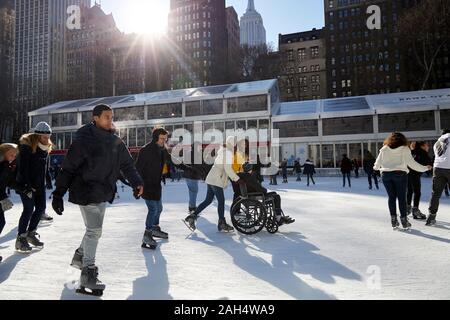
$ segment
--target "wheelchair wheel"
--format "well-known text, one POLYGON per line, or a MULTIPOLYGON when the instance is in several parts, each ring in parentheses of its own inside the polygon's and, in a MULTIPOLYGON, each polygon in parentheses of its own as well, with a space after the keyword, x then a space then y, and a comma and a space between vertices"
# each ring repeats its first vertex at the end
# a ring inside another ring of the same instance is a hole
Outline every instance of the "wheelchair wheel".
POLYGON ((278 231, 279 227, 275 217, 273 216, 271 216, 267 218, 266 225, 266 229, 269 233, 274 234, 278 231))
POLYGON ((241 233, 249 235, 255 234, 259 232, 263 229, 266 224, 267 213, 262 203, 256 200, 250 199, 241 199, 234 204, 231 210, 231 220, 234 227, 241 233))

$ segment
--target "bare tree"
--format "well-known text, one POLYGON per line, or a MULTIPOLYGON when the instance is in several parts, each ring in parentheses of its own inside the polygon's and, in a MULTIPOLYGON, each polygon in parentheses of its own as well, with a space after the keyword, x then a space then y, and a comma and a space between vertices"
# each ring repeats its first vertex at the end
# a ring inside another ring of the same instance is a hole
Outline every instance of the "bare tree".
POLYGON ((240 71, 242 74, 242 80, 247 81, 259 80, 274 77, 279 73, 279 62, 278 55, 274 51, 274 46, 271 44, 263 44, 258 46, 251 46, 245 45, 241 46, 239 61, 240 67, 240 71))
POLYGON ((422 0, 419 4, 406 11, 401 17, 399 21, 399 27, 400 39, 403 43, 403 47, 407 49, 414 57, 416 62, 422 71, 420 80, 421 89, 424 90, 429 86, 429 81, 436 64, 436 60, 441 53, 446 45, 450 45, 450 0, 422 0))

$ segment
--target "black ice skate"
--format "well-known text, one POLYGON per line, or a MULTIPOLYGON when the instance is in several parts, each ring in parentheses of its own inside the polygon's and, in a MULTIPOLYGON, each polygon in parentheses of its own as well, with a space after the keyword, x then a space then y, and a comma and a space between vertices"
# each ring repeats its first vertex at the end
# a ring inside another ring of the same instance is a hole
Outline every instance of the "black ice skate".
POLYGON ((419 208, 413 207, 412 210, 413 219, 420 220, 425 220, 427 219, 426 215, 425 215, 421 212, 419 208))
POLYGON ((21 235, 20 234, 17 238, 15 246, 16 251, 22 253, 31 253, 32 249, 27 240, 27 235, 25 234, 21 235))
POLYGON ((155 250, 157 247, 157 243, 154 239, 151 230, 146 230, 144 234, 141 247, 147 249, 155 250))
POLYGON ((27 237, 27 242, 34 247, 38 248, 36 249, 41 249, 44 247, 44 243, 40 241, 39 237, 40 237, 38 233, 35 231, 31 231, 33 232, 28 232, 27 237))
POLYGON ((426 222, 426 226, 432 226, 436 224, 436 214, 429 214, 429 215, 426 222))
POLYGON ((77 249, 74 254, 72 261, 70 265, 75 268, 81 270, 82 270, 82 264, 83 256, 78 249, 77 249))
POLYGON ((188 216, 183 220, 182 220, 189 229, 193 232, 196 230, 196 222, 197 216, 195 214, 191 214, 188 216))
POLYGON ((43 214, 42 215, 40 221, 43 222, 51 222, 53 221, 53 217, 49 216, 49 215, 45 213, 43 214))
POLYGON ((162 229, 158 226, 154 226, 152 229, 152 236, 155 238, 166 239, 170 238, 169 237, 168 233, 165 232, 161 230, 162 229))
POLYGON ((89 266, 82 269, 80 280, 80 288, 76 290, 76 293, 87 295, 98 296, 98 297, 102 296, 105 289, 105 285, 98 279, 98 268, 95 266, 89 266))
POLYGON ((235 231, 233 230, 235 229, 231 226, 227 224, 225 219, 221 220, 219 220, 218 227, 218 231, 221 232, 227 232, 227 233, 235 231))
POLYGON ((400 218, 402 226, 404 230, 410 230, 411 226, 412 226, 410 222, 409 222, 407 217, 402 217, 400 218))
POLYGON ((397 218, 397 216, 392 216, 391 219, 392 228, 395 230, 399 230, 398 229, 400 225, 399 222, 397 218))

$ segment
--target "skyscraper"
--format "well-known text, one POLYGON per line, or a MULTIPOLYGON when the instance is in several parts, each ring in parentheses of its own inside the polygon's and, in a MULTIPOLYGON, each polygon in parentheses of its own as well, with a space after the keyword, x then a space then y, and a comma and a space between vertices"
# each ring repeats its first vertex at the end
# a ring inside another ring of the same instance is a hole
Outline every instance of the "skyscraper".
MULTIPOLYGON (((21 131, 27 130, 27 111, 46 105, 62 98, 63 94, 62 90, 65 79, 65 56, 64 52, 66 31, 66 23, 70 16, 67 12, 69 6, 76 5, 90 7, 90 0, 15 0, 16 23, 15 27, 16 41, 14 75, 16 86, 15 96, 18 107, 18 116, 16 130, 21 131)), ((17 136, 22 132, 16 132, 17 136)))
POLYGON ((113 95, 113 66, 112 55, 110 49, 117 41, 121 35, 120 31, 117 28, 112 14, 105 14, 99 5, 95 4, 92 8, 83 7, 81 13, 81 29, 67 30, 66 53, 66 59, 67 63, 66 72, 67 75, 66 80, 65 93, 66 99, 82 99, 94 97, 109 96, 113 95))
POLYGON ((227 48, 228 54, 227 58, 228 62, 227 61, 228 66, 227 70, 228 72, 228 76, 227 81, 232 82, 236 76, 240 74, 239 66, 239 62, 240 38, 240 34, 239 19, 234 7, 231 6, 226 8, 227 28, 227 48))
POLYGON ((399 44, 398 22, 407 2, 398 0, 356 1, 347 1, 325 0, 325 23, 327 31, 326 43, 327 47, 327 80, 328 94, 333 97, 353 96, 371 94, 396 92, 405 90, 405 70, 401 55, 399 44), (381 29, 370 29, 367 25, 367 20, 370 16, 366 13, 369 5, 377 5, 381 11, 381 29))
POLYGON ((220 84, 225 81, 227 60, 227 42, 226 21, 225 0, 171 0, 169 18, 169 36, 172 54, 171 73, 171 84, 172 88, 182 88, 200 86, 206 86, 220 84))
POLYGON ((11 95, 13 86, 13 72, 14 50, 14 31, 15 25, 14 0, 6 0, 0 2, 0 143, 10 139, 11 131, 12 128, 11 123, 13 116, 13 109, 11 103, 11 95))
POLYGON ((240 41, 241 45, 256 46, 261 45, 266 43, 266 31, 264 27, 262 16, 256 11, 255 7, 254 0, 248 0, 247 10, 241 18, 240 23, 240 34, 241 32, 240 41))

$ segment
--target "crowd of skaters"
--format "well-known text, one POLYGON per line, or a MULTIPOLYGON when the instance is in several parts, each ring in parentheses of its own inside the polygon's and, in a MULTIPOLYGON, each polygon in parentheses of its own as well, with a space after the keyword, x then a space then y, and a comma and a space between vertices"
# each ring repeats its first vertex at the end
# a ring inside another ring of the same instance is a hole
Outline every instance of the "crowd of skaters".
MULTIPOLYGON (((98 243, 101 237, 107 204, 114 201, 117 191, 117 180, 122 180, 133 189, 134 198, 144 200, 148 210, 142 242, 142 247, 155 250, 158 245, 154 238, 167 239, 170 235, 161 228, 160 218, 163 211, 162 194, 162 183, 166 174, 172 169, 174 173, 183 172, 188 194, 188 216, 183 220, 191 230, 195 230, 198 216, 216 199, 218 203, 218 231, 233 232, 233 227, 227 223, 225 216, 225 200, 224 191, 231 182, 234 192, 234 200, 240 196, 240 186, 245 185, 250 191, 262 193, 274 200, 277 221, 280 225, 293 223, 294 219, 284 215, 281 208, 281 199, 279 195, 262 187, 261 166, 248 163, 248 141, 232 136, 228 137, 225 144, 218 150, 213 164, 176 163, 167 146, 168 132, 161 127, 152 131, 152 141, 142 148, 135 163, 124 143, 115 133, 113 121, 113 110, 107 105, 99 105, 94 108, 91 123, 80 128, 61 166, 52 171, 56 179, 52 199, 52 207, 59 216, 64 212, 64 195, 68 193, 68 201, 79 206, 85 226, 85 233, 74 253, 71 265, 81 270, 80 284, 82 289, 101 291, 106 287, 98 278, 98 268, 95 262, 98 243), (200 181, 206 181, 207 191, 205 199, 197 206, 198 185, 200 181)), ((392 227, 398 227, 397 214, 397 201, 400 209, 400 218, 403 228, 411 227, 406 215, 412 212, 414 219, 426 219, 427 226, 435 224, 440 198, 450 180, 450 151, 448 147, 450 130, 445 130, 434 146, 434 166, 428 155, 428 146, 421 142, 409 143, 402 133, 393 133, 387 138, 377 158, 365 150, 363 168, 367 175, 370 190, 374 184, 377 189, 379 175, 388 194, 392 227), (421 196, 421 174, 434 168, 433 183, 428 218, 418 208, 421 196)), ((18 252, 29 253, 34 248, 44 248, 38 232, 39 223, 46 214, 46 190, 49 186, 48 176, 50 171, 49 158, 53 145, 51 139, 52 129, 46 122, 40 122, 28 133, 23 135, 18 144, 8 143, 0 145, 0 234, 5 224, 5 212, 12 208, 13 204, 8 195, 7 189, 14 189, 20 197, 23 208, 18 224, 18 232, 15 247, 18 252)), ((301 181, 301 174, 306 175, 308 186, 315 183, 313 176, 316 172, 313 162, 307 159, 303 165, 297 159, 293 166, 297 181, 301 181)), ((359 163, 344 156, 341 162, 344 188, 346 183, 351 187, 350 175, 353 170, 358 177, 359 163)), ((285 158, 280 165, 284 183, 288 182, 287 163, 285 158)), ((276 175, 270 177, 270 185, 276 184, 276 175)), ((193 149, 202 147, 193 145, 193 149)))

